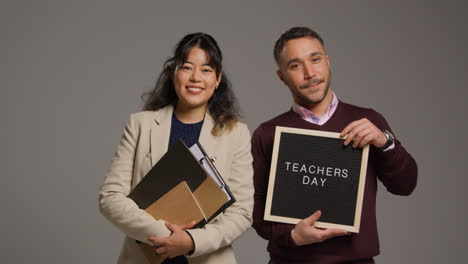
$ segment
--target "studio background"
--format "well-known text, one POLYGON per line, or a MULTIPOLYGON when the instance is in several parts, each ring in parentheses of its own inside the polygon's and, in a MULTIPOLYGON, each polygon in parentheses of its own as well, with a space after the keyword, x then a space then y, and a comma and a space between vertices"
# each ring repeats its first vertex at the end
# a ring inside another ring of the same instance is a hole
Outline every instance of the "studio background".
MULTIPOLYGON (((303 25, 315 29, 323 36, 331 64, 333 90, 342 101, 375 109, 384 115, 398 138, 419 163, 419 181, 415 192, 409 198, 390 195, 380 183, 377 206, 381 253, 376 259, 378 263, 463 263, 468 257, 466 223, 468 219, 466 209, 466 156, 467 74, 467 4, 463 1, 262 1, 255 2, 189 1, 43 1, 0 0, 0 74, 2 126, 1 169, 1 236, 0 253, 3 263, 115 263, 124 236, 99 214, 97 193, 123 130, 128 115, 141 109, 141 94, 152 88, 164 62, 183 35, 198 31, 207 32, 216 38, 224 54, 225 71, 230 77, 251 132, 261 123, 289 109, 292 102, 290 91, 278 80, 272 53, 274 41, 291 26, 303 25)), ((239 263, 267 263, 266 243, 251 229, 234 244, 239 263)))

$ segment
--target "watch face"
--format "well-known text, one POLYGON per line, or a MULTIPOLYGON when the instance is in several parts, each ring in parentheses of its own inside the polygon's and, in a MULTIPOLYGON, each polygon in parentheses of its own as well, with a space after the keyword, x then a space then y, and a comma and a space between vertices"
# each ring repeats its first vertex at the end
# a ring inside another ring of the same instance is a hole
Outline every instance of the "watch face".
POLYGON ((393 141, 394 140, 394 136, 393 135, 390 131, 386 130, 384 130, 385 135, 386 133, 387 138, 393 141))
POLYGON ((392 133, 387 130, 382 130, 382 131, 385 135, 387 137, 387 141, 383 147, 380 148, 383 150, 385 150, 386 149, 394 143, 394 137, 392 133))

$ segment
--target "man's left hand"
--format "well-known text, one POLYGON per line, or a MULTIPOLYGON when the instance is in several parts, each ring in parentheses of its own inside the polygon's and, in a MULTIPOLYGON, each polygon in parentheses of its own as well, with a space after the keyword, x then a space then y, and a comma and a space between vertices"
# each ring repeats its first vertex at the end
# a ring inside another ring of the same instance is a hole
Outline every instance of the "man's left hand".
POLYGON ((181 255, 187 254, 194 249, 194 244, 192 240, 188 234, 180 227, 176 225, 166 222, 166 227, 172 232, 170 236, 162 238, 148 237, 149 240, 153 243, 156 253, 161 256, 165 258, 172 258, 181 255))
POLYGON ((369 144, 371 144, 378 148, 383 147, 387 141, 387 138, 384 133, 371 122, 367 118, 363 118, 356 121, 351 122, 349 125, 344 128, 340 135, 342 137, 347 136, 346 141, 345 139, 344 145, 348 145, 354 139, 353 147, 356 148, 357 146, 361 147, 361 148, 369 144))

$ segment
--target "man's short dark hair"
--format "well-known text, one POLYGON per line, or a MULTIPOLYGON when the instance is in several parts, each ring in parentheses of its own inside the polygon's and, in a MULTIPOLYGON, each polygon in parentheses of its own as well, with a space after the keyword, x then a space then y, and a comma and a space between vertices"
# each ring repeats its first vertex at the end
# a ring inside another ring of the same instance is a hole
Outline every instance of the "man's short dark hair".
POLYGON ((282 34, 278 40, 276 42, 274 46, 274 57, 277 64, 279 65, 279 62, 280 54, 286 42, 290 40, 307 37, 315 39, 317 39, 321 44, 324 48, 324 42, 322 38, 318 33, 311 29, 306 27, 293 27, 282 34))

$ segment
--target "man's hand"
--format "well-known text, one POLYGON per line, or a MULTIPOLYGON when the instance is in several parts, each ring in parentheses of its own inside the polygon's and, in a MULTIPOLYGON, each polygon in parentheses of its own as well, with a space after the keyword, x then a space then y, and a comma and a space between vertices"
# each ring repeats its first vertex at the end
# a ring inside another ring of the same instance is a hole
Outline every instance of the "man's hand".
POLYGON ((357 146, 361 147, 361 148, 369 144, 371 144, 378 148, 383 147, 387 141, 387 138, 384 133, 366 118, 361 119, 356 121, 351 122, 349 125, 344 128, 340 135, 342 137, 348 135, 343 145, 348 145, 354 139, 353 147, 356 148, 357 146))
POLYGON ((194 220, 191 223, 184 225, 179 226, 166 222, 166 227, 172 232, 170 236, 162 238, 148 237, 148 238, 153 244, 156 253, 161 256, 165 258, 172 258, 181 255, 187 254, 194 249, 194 244, 191 238, 185 231, 186 229, 190 229, 196 224, 194 220))
POLYGON ((316 211, 315 213, 299 222, 294 228, 291 235, 296 245, 300 246, 315 243, 321 242, 325 240, 336 236, 340 236, 349 235, 350 233, 344 230, 338 229, 326 229, 318 228, 313 225, 321 216, 321 211, 316 211))

